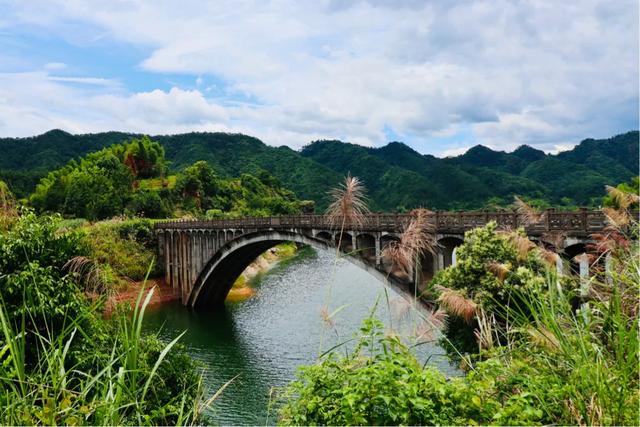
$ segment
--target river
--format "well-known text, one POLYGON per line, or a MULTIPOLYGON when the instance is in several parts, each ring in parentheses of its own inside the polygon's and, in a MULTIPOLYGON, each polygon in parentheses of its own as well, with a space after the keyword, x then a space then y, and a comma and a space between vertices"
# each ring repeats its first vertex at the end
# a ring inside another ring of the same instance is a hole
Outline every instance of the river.
MULTIPOLYGON (((403 300, 391 290, 385 296, 385 286, 366 272, 344 260, 335 261, 335 254, 329 251, 316 251, 305 247, 295 258, 277 266, 259 280, 255 297, 243 302, 227 304, 224 309, 205 313, 195 313, 176 303, 149 309, 145 321, 146 332, 158 331, 161 338, 166 341, 187 330, 181 342, 186 346, 190 354, 205 366, 204 379, 207 398, 230 379, 238 376, 215 402, 207 413, 215 423, 223 425, 257 425, 274 424, 277 412, 271 403, 270 392, 285 385, 295 377, 296 368, 301 365, 314 363, 321 351, 352 337, 378 300, 376 315, 389 327, 414 338, 422 333, 413 332, 419 322, 403 300), (333 324, 329 326, 321 314, 324 306, 329 313, 344 306, 331 320, 333 324)), ((450 374, 456 373, 442 355, 443 350, 435 344, 438 334, 432 332, 418 339, 428 343, 416 347, 417 356, 450 374)))

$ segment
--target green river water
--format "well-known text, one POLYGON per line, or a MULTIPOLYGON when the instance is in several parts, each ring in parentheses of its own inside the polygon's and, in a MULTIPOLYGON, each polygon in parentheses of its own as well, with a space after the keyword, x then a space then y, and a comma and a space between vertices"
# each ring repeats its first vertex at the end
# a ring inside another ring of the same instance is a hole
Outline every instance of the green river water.
MULTIPOLYGON (((315 363, 319 354, 337 343, 351 338, 379 298, 376 314, 388 326, 408 335, 418 322, 397 295, 388 290, 389 305, 384 292, 385 286, 364 271, 344 260, 334 261, 334 253, 304 248, 295 258, 277 266, 259 280, 256 295, 247 301, 229 304, 223 309, 195 313, 176 303, 148 309, 145 328, 149 332, 159 331, 161 338, 167 341, 187 329, 186 334, 181 341, 192 355, 205 366, 204 379, 208 397, 230 379, 238 376, 212 406, 208 413, 215 423, 223 425, 262 425, 275 423, 277 415, 270 394, 294 379, 297 366, 315 363), (346 305, 333 319, 334 326, 329 328, 320 313, 323 307, 327 307, 329 312, 346 305)), ((432 341, 416 347, 417 356, 450 374, 456 373, 442 355, 443 350, 432 341)), ((422 337, 421 341, 430 341, 437 337, 422 337)))

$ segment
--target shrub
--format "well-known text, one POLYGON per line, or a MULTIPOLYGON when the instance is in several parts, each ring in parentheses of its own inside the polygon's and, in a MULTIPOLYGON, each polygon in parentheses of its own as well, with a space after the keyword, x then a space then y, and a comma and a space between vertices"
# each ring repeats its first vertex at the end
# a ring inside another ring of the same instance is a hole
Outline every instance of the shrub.
POLYGON ((553 280, 546 283, 547 290, 542 298, 528 287, 515 291, 522 301, 528 301, 527 315, 515 307, 500 307, 500 316, 509 320, 508 343, 483 352, 481 361, 471 365, 464 376, 447 379, 432 367, 422 366, 397 336, 384 336, 381 322, 369 319, 365 322, 354 351, 343 356, 335 349, 314 365, 300 368, 297 379, 286 388, 283 396, 284 404, 280 411, 280 423, 287 425, 467 425, 487 424, 510 425, 640 425, 639 379, 640 353, 637 313, 640 265, 637 256, 623 260, 614 285, 606 297, 594 300, 577 311, 573 310, 573 293, 559 289, 553 280), (629 293, 636 296, 632 302, 626 297, 629 293))
MULTIPOLYGON (((125 220, 114 220, 97 223, 86 228, 86 240, 91 258, 102 264, 109 264, 117 274, 138 281, 144 279, 149 266, 154 262, 155 254, 155 239, 150 221, 145 219, 125 220)), ((154 264, 153 277, 157 274, 159 267, 154 264)))
MULTIPOLYGON (((530 241, 522 229, 510 233, 498 232, 496 222, 490 222, 486 226, 468 231, 465 235, 465 242, 457 248, 457 263, 437 273, 430 285, 433 294, 448 313, 449 318, 445 324, 444 333, 448 340, 443 341, 444 346, 453 357, 458 353, 472 353, 478 350, 475 333, 478 327, 477 316, 479 311, 495 314, 496 321, 503 323, 504 319, 500 317, 498 307, 513 307, 523 312, 528 311, 528 303, 520 298, 526 289, 527 298, 544 298, 547 276, 551 275, 550 280, 555 281, 555 266, 552 268, 543 261, 543 250, 530 241)), ((569 286, 572 282, 562 279, 565 286, 569 286)))

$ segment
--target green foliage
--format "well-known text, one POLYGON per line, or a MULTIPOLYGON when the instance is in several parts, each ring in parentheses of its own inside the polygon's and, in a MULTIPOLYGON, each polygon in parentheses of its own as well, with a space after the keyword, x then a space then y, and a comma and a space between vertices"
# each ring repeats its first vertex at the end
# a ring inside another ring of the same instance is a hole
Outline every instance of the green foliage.
POLYGON ((129 209, 135 214, 147 210, 153 213, 164 213, 162 202, 156 197, 147 192, 134 196, 133 185, 138 178, 149 178, 164 173, 165 165, 163 148, 157 143, 144 137, 127 144, 117 144, 86 156, 78 162, 73 160, 65 166, 50 173, 40 181, 34 193, 30 198, 30 203, 39 211, 57 212, 89 219, 102 219, 123 213, 128 204, 133 204, 129 209))
MULTIPOLYGON (((441 286, 459 291, 487 310, 492 311, 498 306, 507 305, 513 300, 513 291, 526 287, 530 287, 533 293, 543 289, 546 267, 540 260, 536 251, 529 252, 524 256, 518 254, 517 250, 507 236, 498 234, 496 222, 490 222, 486 226, 468 231, 465 235, 464 243, 456 249, 456 265, 439 271, 431 283, 433 287, 441 286), (487 267, 492 263, 501 263, 507 271, 503 279, 487 267)), ((527 239, 523 229, 514 232, 516 238, 527 239)))
POLYGON ((91 258, 99 263, 111 266, 117 275, 138 281, 144 279, 149 265, 154 264, 153 276, 157 275, 159 267, 154 263, 155 255, 155 236, 153 232, 151 220, 138 218, 125 220, 115 219, 96 223, 85 228, 85 241, 88 248, 88 253, 91 258))
MULTIPOLYGON (((636 247, 628 251, 617 252, 612 268, 613 284, 593 280, 594 294, 589 303, 575 309, 575 294, 569 289, 559 287, 554 277, 544 279, 545 292, 539 293, 538 285, 518 287, 511 294, 524 305, 514 306, 493 305, 496 316, 509 321, 491 326, 501 330, 490 333, 504 334, 508 341, 486 350, 462 377, 446 378, 432 367, 421 366, 406 346, 395 336, 383 334, 381 323, 371 318, 364 322, 355 350, 342 356, 342 349, 335 349, 317 363, 300 369, 297 380, 288 386, 283 396, 285 403, 280 412, 280 423, 287 425, 615 425, 639 425, 639 369, 640 363, 637 295, 640 290, 640 263, 636 247)), ((495 240, 488 245, 496 252, 505 249, 495 240)), ((492 239, 485 231, 477 234, 492 239)), ((483 256, 482 251, 476 249, 475 256, 483 256)))
POLYGON ((467 425, 488 424, 521 425, 542 424, 545 413, 539 408, 537 398, 517 382, 525 369, 509 372, 497 359, 480 363, 473 372, 461 378, 447 379, 433 367, 421 365, 407 347, 395 336, 385 336, 382 332, 382 322, 368 318, 363 324, 357 347, 351 354, 344 356, 333 353, 315 365, 301 368, 297 380, 289 385, 284 396, 286 403, 280 411, 280 423, 287 425, 467 425))
MULTIPOLYGON (((519 298, 524 289, 530 297, 543 298, 546 291, 545 280, 548 275, 555 276, 552 269, 541 260, 541 250, 531 243, 522 229, 510 233, 498 232, 496 222, 490 222, 486 226, 468 231, 465 235, 465 242, 456 249, 456 264, 438 272, 430 283, 431 297, 443 299, 441 303, 449 315, 443 331, 447 339, 442 341, 442 345, 455 360, 460 353, 475 353, 479 350, 474 332, 478 327, 476 315, 479 310, 494 314, 499 307, 514 307, 525 312, 528 304, 519 298), (455 300, 449 302, 444 294, 449 290, 454 290, 455 294, 472 302, 476 308, 472 318, 462 319, 456 305, 463 304, 455 300)), ((501 323, 506 320, 497 316, 496 321, 501 323)))
POLYGON ((238 179, 220 178, 206 161, 199 161, 168 179, 164 178, 166 163, 163 146, 145 137, 123 144, 117 144, 88 155, 79 161, 72 160, 65 166, 48 174, 39 184, 29 201, 38 211, 59 212, 65 215, 86 218, 91 220, 104 219, 123 214, 155 218, 172 217, 174 212, 201 215, 207 211, 220 210, 225 217, 245 215, 255 215, 260 216, 298 213, 303 205, 292 192, 282 188, 277 179, 264 170, 257 170, 257 176, 245 173, 238 179))
POLYGON ((303 202, 298 201, 292 192, 279 187, 278 181, 265 171, 259 171, 258 176, 244 174, 238 179, 226 179, 218 177, 208 163, 199 160, 179 174, 174 191, 174 198, 177 204, 182 203, 183 209, 198 213, 203 212, 210 218, 216 218, 246 216, 263 216, 299 213, 303 202))
MULTIPOLYGON (((141 324, 149 297, 131 313, 123 313, 108 321, 103 320, 96 307, 86 299, 72 276, 66 275, 63 267, 69 258, 86 252, 81 231, 59 231, 59 217, 36 217, 32 211, 23 211, 9 229, 0 233, 0 391, 0 423, 7 425, 40 425, 71 424, 110 425, 133 424, 169 425, 199 422, 201 410, 200 376, 192 359, 174 341, 166 346, 152 336, 141 336, 141 324)), ((150 243, 150 223, 139 220, 113 229, 120 235, 150 243)))
POLYGON ((0 233, 0 278, 20 271, 31 262, 37 262, 44 266, 50 266, 56 269, 57 273, 61 275, 61 270, 66 261, 74 256, 83 254, 85 250, 81 242, 83 236, 75 231, 61 234, 57 233, 60 223, 60 217, 56 216, 46 217, 39 217, 31 210, 23 209, 19 218, 9 230, 0 233))
POLYGON ((166 200, 163 200, 159 191, 147 190, 139 190, 134 192, 124 212, 133 216, 141 216, 151 218, 165 218, 171 216, 171 209, 166 200))
MULTIPOLYGON (((510 205, 515 194, 531 199, 539 199, 554 207, 570 207, 580 205, 597 206, 600 202, 603 185, 626 181, 637 174, 638 132, 634 131, 603 140, 585 140, 571 150, 554 156, 523 145, 510 154, 479 146, 474 147, 461 156, 442 159, 420 154, 401 143, 392 143, 380 148, 368 148, 336 141, 320 141, 310 144, 299 153, 286 147, 270 147, 255 138, 239 134, 201 133, 154 137, 162 146, 175 171, 192 165, 195 161, 204 160, 221 176, 228 177, 249 173, 255 176, 265 169, 285 187, 294 191, 298 198, 314 200, 320 212, 328 206, 327 191, 335 186, 347 172, 362 178, 369 189, 373 209, 390 210, 409 209, 426 205, 439 209, 468 209, 485 207, 491 202, 503 206, 510 205)), ((0 160, 0 178, 6 180, 19 197, 26 196, 33 188, 35 180, 72 159, 114 144, 140 137, 136 135, 112 132, 86 135, 73 135, 57 130, 36 137, 20 139, 0 138, 0 146, 5 154, 0 160)))

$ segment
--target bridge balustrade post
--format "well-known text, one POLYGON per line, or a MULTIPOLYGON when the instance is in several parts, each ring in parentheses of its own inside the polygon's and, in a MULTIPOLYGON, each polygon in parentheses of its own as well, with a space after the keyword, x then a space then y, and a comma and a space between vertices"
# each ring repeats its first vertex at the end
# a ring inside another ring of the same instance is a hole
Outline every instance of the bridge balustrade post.
POLYGON ((582 226, 582 230, 586 232, 588 232, 587 210, 586 208, 580 208, 581 220, 582 226))
POLYGON ((442 249, 439 249, 437 253, 437 271, 443 270, 445 267, 444 252, 443 254, 442 249))
POLYGON ((609 286, 613 286, 612 262, 612 255, 610 251, 605 255, 605 281, 609 286))
POLYGON ((564 264, 562 257, 558 256, 556 258, 556 271, 558 275, 562 275, 565 273, 564 264))
POLYGON ((583 253, 576 258, 579 262, 580 289, 581 296, 585 296, 588 294, 589 278, 589 260, 587 254, 583 253))

